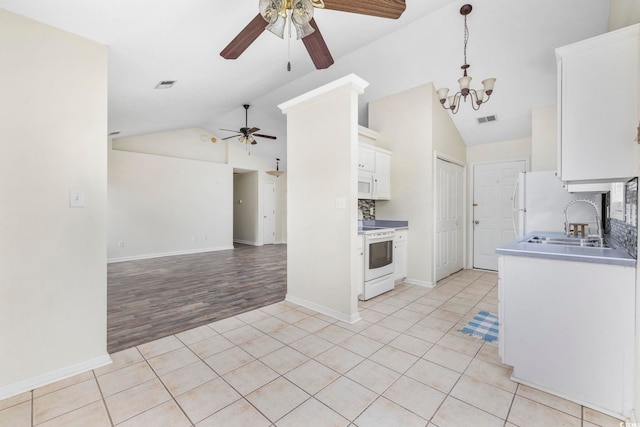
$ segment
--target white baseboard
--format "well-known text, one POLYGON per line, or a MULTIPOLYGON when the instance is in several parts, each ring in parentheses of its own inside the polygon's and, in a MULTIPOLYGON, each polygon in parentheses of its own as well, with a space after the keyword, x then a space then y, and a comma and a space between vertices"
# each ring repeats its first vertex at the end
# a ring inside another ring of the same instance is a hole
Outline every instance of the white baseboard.
POLYGON ((217 247, 198 249, 181 251, 168 252, 149 254, 145 254, 122 257, 111 258, 107 259, 107 263, 115 263, 119 262, 139 260, 148 259, 171 256, 184 255, 194 254, 227 250, 232 250, 235 248, 232 246, 223 246, 217 247))
POLYGON ((344 322, 351 324, 358 322, 361 318, 359 312, 350 315, 343 313, 337 311, 328 307, 287 294, 285 300, 295 304, 312 310, 331 317, 344 322))
POLYGON ((77 364, 63 368, 44 374, 4 386, 0 387, 0 400, 4 399, 62 380, 112 363, 110 356, 106 353, 105 355, 77 364))
POLYGON ((402 281, 405 283, 418 286, 430 288, 434 288, 435 287, 432 281, 423 281, 415 279, 410 278, 406 278, 402 281))
MULTIPOLYGON (((526 380, 523 380, 517 377, 512 374, 510 378, 513 381, 524 385, 547 393, 561 398, 585 407, 589 408, 607 415, 617 419, 625 420, 626 418, 624 414, 614 412, 608 409, 604 408, 598 406, 582 400, 574 396, 570 396, 560 393, 555 390, 544 387, 526 380)), ((620 425, 624 427, 624 423, 620 425)))

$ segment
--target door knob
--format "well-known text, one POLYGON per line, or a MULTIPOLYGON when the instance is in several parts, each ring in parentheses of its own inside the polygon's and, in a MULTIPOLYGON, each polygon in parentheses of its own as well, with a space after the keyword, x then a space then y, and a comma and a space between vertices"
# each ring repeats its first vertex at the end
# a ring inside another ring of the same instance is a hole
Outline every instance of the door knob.
POLYGON ((474 223, 474 224, 478 225, 479 224, 479 220, 475 220, 474 223))

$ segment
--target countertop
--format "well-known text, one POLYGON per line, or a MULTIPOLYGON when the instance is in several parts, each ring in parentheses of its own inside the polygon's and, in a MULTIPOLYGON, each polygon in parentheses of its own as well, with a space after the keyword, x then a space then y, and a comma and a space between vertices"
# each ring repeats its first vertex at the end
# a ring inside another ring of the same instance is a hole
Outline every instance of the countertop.
POLYGON ((562 232, 541 232, 537 231, 528 234, 515 241, 497 248, 495 253, 502 255, 529 257, 581 262, 619 265, 624 266, 636 267, 637 261, 632 257, 623 249, 617 248, 607 240, 611 247, 609 248, 587 247, 556 245, 552 244, 530 243, 526 242, 534 236, 557 238, 567 237, 562 232))
POLYGON ((358 234, 362 234, 366 231, 371 230, 387 228, 392 228, 397 230, 408 229, 408 221, 386 220, 366 220, 362 221, 358 221, 358 234))

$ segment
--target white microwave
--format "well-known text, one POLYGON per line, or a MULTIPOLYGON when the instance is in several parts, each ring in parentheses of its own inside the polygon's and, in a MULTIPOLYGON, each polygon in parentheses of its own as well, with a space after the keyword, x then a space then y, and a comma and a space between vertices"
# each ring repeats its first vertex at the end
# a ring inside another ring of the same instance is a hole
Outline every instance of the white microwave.
POLYGON ((372 172, 358 171, 358 199, 373 199, 373 185, 374 181, 372 172))

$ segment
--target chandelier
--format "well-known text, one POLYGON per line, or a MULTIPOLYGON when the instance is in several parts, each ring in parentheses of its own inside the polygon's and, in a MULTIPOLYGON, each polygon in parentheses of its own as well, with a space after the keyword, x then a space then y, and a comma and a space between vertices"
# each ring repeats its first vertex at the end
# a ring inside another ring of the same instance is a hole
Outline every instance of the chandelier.
POLYGON ((467 24, 467 16, 472 12, 472 5, 466 4, 460 8, 460 14, 464 16, 464 63, 461 67, 464 76, 457 80, 461 89, 453 95, 448 96, 449 88, 440 88, 437 92, 441 105, 446 109, 451 110, 454 115, 458 112, 461 102, 461 98, 466 102, 468 96, 471 100, 471 105, 474 110, 478 110, 482 104, 488 102, 493 91, 496 78, 489 78, 482 81, 483 89, 477 90, 470 88, 472 77, 468 76, 467 71, 470 66, 467 62, 467 47, 469 36, 469 32, 467 24))

